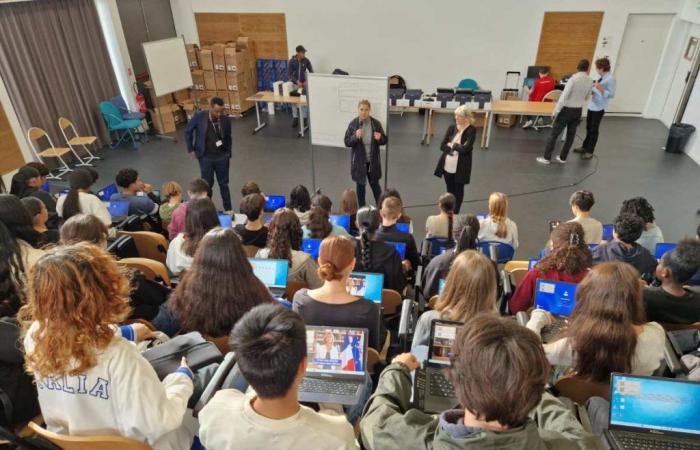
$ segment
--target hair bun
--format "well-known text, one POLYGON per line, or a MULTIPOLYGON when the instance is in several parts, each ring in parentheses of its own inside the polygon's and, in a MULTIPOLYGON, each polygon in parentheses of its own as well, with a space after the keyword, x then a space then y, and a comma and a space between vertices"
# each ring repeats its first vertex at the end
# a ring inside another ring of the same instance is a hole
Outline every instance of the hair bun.
POLYGON ((318 273, 321 278, 327 281, 331 281, 337 278, 336 268, 330 263, 326 262, 326 263, 321 264, 318 270, 318 273))

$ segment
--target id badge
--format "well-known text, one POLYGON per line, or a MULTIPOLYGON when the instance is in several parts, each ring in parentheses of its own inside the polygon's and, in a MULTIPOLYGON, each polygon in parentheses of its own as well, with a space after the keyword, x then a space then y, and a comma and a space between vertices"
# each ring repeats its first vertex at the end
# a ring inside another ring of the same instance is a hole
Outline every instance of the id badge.
POLYGON ((223 144, 222 140, 217 140, 215 143, 216 147, 221 147, 223 144))

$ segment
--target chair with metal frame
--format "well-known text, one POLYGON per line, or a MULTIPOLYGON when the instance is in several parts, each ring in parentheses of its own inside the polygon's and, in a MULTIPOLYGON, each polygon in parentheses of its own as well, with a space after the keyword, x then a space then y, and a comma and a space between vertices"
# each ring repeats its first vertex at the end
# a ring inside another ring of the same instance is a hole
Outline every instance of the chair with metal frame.
POLYGON ((80 163, 78 166, 92 166, 92 161, 101 159, 100 157, 96 156, 89 150, 88 145, 93 145, 97 140, 97 136, 80 136, 77 132, 72 122, 68 119, 64 117, 61 117, 57 120, 65 141, 73 153, 80 163), (85 158, 81 158, 74 146, 82 146, 87 154, 85 158), (69 128, 72 133, 73 137, 69 138, 66 132, 69 128))
MULTIPOLYGON (((542 128, 552 128, 553 120, 550 121, 550 123, 546 124, 543 123, 543 116, 538 116, 533 120, 532 127, 534 130, 538 131, 542 128), (539 122, 542 125, 538 125, 539 122)), ((541 101, 543 102, 550 101, 556 103, 559 99, 563 91, 557 90, 552 90, 545 95, 541 101)))
POLYGON ((100 111, 109 133, 116 133, 117 139, 115 144, 114 140, 110 145, 111 148, 116 148, 127 139, 131 140, 133 148, 139 148, 135 136, 142 124, 140 119, 123 119, 119 110, 115 105, 108 101, 104 101, 99 104, 100 111))
POLYGON ((62 166, 57 169, 59 173, 55 174, 51 170, 46 178, 48 179, 61 180, 64 174, 74 171, 68 165, 64 159, 63 156, 70 152, 70 148, 59 147, 55 147, 48 134, 43 129, 36 127, 32 127, 27 130, 27 136, 34 155, 40 162, 45 163, 44 158, 57 158, 60 162, 62 166), (39 150, 37 149, 38 141, 45 137, 49 144, 49 147, 39 150))

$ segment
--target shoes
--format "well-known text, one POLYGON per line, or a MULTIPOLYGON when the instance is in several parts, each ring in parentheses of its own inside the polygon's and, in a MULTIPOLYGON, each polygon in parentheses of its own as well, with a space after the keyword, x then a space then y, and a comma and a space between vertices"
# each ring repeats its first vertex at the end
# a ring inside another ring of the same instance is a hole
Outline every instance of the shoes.
POLYGON ((566 160, 562 160, 558 155, 555 159, 556 162, 560 164, 565 164, 566 162, 566 160))
POLYGON ((538 163, 546 165, 550 165, 551 163, 551 161, 542 157, 537 157, 536 160, 538 163))
POLYGON ((573 152, 576 153, 585 153, 585 149, 582 147, 578 148, 573 149, 573 152))
POLYGON ((584 160, 589 160, 593 158, 593 153, 585 153, 581 155, 581 159, 584 160))
POLYGON ((533 123, 533 120, 527 120, 523 126, 521 127, 524 129, 526 129, 532 127, 533 123))
POLYGON ((292 124, 291 127, 294 128, 298 127, 299 125, 299 119, 297 118, 293 118, 292 124))

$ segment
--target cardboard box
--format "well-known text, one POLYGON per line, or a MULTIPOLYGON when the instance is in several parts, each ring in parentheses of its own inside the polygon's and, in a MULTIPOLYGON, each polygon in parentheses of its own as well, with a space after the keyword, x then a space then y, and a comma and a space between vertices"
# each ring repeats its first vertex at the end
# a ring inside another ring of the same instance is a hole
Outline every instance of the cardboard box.
POLYGON ((199 53, 199 64, 201 69, 205 71, 212 71, 214 70, 212 50, 207 48, 202 48, 199 53))
POLYGON ((188 100, 181 105, 182 110, 185 114, 187 121, 191 120, 192 116, 193 116, 195 111, 198 109, 197 104, 194 100, 188 100))
POLYGON ((205 94, 200 97, 198 102, 200 109, 204 110, 209 109, 209 106, 212 98, 216 96, 216 92, 215 91, 210 93, 210 91, 206 91, 205 94))
POLYGON ((236 43, 236 48, 241 50, 250 48, 249 47, 250 39, 247 37, 243 37, 241 36, 237 38, 236 43))
POLYGON ((212 71, 204 71, 204 84, 205 90, 209 91, 210 90, 216 90, 216 85, 214 72, 212 71))
POLYGON ((230 100, 228 91, 216 91, 216 96, 220 98, 224 101, 224 109, 226 110, 230 110, 231 108, 230 100))
POLYGON ((241 109, 241 97, 239 92, 229 92, 229 98, 231 106, 232 111, 240 111, 241 109))
POLYGON ((190 91, 189 89, 184 89, 175 92, 171 95, 173 95, 173 99, 176 104, 180 104, 185 101, 190 100, 191 96, 190 91))
POLYGON ((216 71, 218 72, 214 72, 215 84, 217 92, 218 91, 224 91, 228 89, 227 84, 227 73, 225 72, 220 72, 216 71))
POLYGON ((224 48, 225 68, 227 72, 237 72, 237 55, 236 48, 228 46, 224 48))
POLYGON ((225 45, 218 43, 211 46, 212 51, 213 65, 213 69, 216 71, 225 71, 225 60, 224 55, 225 45))
POLYGON ((192 44, 186 44, 186 49, 189 65, 191 69, 198 69, 199 65, 198 52, 199 50, 196 45, 192 44))
POLYGON ((175 105, 167 105, 149 110, 153 127, 157 133, 163 134, 168 133, 172 133, 176 131, 176 127, 174 111, 180 109, 175 105))
POLYGON ((204 71, 200 70, 194 70, 191 72, 193 83, 193 89, 198 91, 202 91, 205 90, 204 71))
POLYGON ((143 82, 146 89, 146 94, 149 105, 154 108, 169 105, 173 103, 172 96, 168 94, 160 97, 156 97, 154 89, 151 80, 143 82))
POLYGON ((236 72, 227 72, 226 75, 226 89, 229 91, 238 91, 239 89, 238 77, 236 72))

